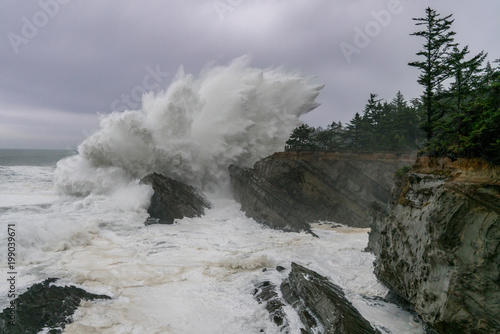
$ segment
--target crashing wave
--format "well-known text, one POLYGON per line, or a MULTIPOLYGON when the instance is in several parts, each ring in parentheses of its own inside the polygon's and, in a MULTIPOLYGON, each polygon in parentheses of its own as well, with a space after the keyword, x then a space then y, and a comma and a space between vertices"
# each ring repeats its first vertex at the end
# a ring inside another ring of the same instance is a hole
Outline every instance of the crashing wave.
POLYGON ((180 69, 173 82, 166 90, 156 94, 150 93, 143 96, 141 109, 115 112, 101 117, 99 130, 87 138, 78 148, 78 155, 59 161, 56 172, 56 183, 60 192, 72 195, 87 195, 91 193, 106 193, 153 172, 157 172, 211 192, 228 184, 227 165, 251 166, 255 161, 282 148, 291 131, 300 123, 299 117, 320 105, 315 100, 323 86, 310 83, 310 79, 297 73, 290 73, 281 68, 258 69, 249 67, 249 57, 240 57, 226 66, 207 67, 197 79, 180 69))

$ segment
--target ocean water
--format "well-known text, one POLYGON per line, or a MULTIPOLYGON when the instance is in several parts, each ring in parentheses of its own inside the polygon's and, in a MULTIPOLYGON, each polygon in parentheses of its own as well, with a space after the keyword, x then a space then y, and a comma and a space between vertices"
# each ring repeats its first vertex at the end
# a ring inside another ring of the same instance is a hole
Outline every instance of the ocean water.
MULTIPOLYGON (((244 215, 228 190, 226 167, 229 163, 248 165, 281 148, 292 128, 300 122, 297 118, 317 105, 315 99, 320 88, 297 74, 278 69, 257 70, 249 67, 246 59, 239 59, 225 67, 208 68, 197 79, 181 72, 166 91, 156 96, 145 95, 142 109, 108 115, 101 120, 101 129, 83 142, 75 155, 61 159, 55 151, 11 151, 8 158, 0 161, 0 225, 3 235, 0 239, 0 277, 7 277, 7 225, 15 226, 16 235, 16 287, 19 294, 33 284, 50 277, 59 277, 58 285, 77 285, 90 292, 110 295, 112 300, 84 302, 73 316, 74 322, 66 327, 65 333, 260 333, 279 333, 262 304, 253 299, 254 284, 267 279, 279 285, 288 274, 292 260, 316 271, 344 289, 347 297, 360 312, 383 333, 423 333, 421 326, 413 321, 412 316, 394 305, 372 299, 386 295, 387 289, 377 281, 373 273, 373 255, 363 251, 368 241, 367 229, 330 229, 318 225, 314 229, 319 239, 304 233, 286 233, 263 227, 244 215), (144 225, 152 189, 139 183, 140 178, 154 170, 204 189, 212 205, 203 217, 182 219, 171 225, 144 225), (274 269, 278 264, 288 269, 283 273, 274 269)), ((0 309, 8 305, 8 281, 0 278, 0 309)), ((286 307, 292 333, 300 333, 298 316, 291 307, 286 307)))

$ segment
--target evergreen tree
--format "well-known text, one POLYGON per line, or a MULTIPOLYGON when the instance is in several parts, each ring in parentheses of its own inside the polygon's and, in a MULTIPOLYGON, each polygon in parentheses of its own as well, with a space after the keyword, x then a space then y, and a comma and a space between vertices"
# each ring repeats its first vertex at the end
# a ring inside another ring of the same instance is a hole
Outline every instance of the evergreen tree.
POLYGON ((481 67, 487 55, 483 51, 469 60, 465 60, 465 56, 469 54, 468 45, 461 50, 460 50, 455 46, 452 51, 447 62, 450 77, 454 79, 454 81, 451 85, 450 90, 451 96, 455 103, 455 109, 457 113, 461 113, 463 104, 467 96, 469 96, 474 89, 478 87, 480 82, 482 69, 481 67))
POLYGON ((350 148, 351 148, 355 151, 360 151, 362 148, 362 119, 358 112, 354 117, 348 125, 347 123, 346 140, 350 148))
POLYGON ((312 127, 311 127, 306 124, 303 124, 298 127, 294 129, 290 137, 286 142, 285 150, 301 150, 308 149, 312 148, 312 142, 310 138, 311 134, 316 130, 312 127))
POLYGON ((410 35, 424 38, 423 50, 418 51, 416 55, 422 57, 422 60, 410 62, 409 65, 418 68, 421 72, 418 78, 418 83, 424 86, 424 92, 422 97, 422 101, 426 114, 426 118, 423 127, 428 140, 432 139, 434 123, 443 116, 435 107, 436 102, 434 96, 436 88, 446 80, 449 76, 446 65, 449 49, 456 45, 453 37, 456 33, 450 30, 452 24, 454 20, 451 20, 451 14, 445 17, 441 17, 432 8, 426 8, 426 17, 420 18, 412 18, 417 21, 416 26, 424 25, 424 29, 416 32, 410 35))

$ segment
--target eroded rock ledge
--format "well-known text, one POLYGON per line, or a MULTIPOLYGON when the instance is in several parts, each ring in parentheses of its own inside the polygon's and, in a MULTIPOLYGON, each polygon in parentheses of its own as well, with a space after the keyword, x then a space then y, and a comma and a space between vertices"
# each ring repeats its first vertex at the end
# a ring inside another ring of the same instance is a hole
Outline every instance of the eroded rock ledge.
POLYGON ((415 158, 411 156, 398 157, 388 154, 359 154, 312 152, 281 152, 272 155, 257 162, 253 168, 242 168, 232 165, 228 167, 235 198, 240 202, 242 210, 250 217, 273 228, 289 231, 309 231, 309 223, 317 221, 332 221, 354 227, 369 227, 373 215, 384 214, 393 183, 393 174, 400 166, 412 164, 415 158))
POLYGON ((375 221, 370 234, 369 248, 376 254, 375 272, 378 278, 395 293, 411 304, 424 321, 440 333, 498 333, 500 326, 500 223, 500 166, 490 166, 479 159, 451 161, 447 159, 420 157, 405 178, 400 181, 391 201, 392 209, 389 216, 375 221))

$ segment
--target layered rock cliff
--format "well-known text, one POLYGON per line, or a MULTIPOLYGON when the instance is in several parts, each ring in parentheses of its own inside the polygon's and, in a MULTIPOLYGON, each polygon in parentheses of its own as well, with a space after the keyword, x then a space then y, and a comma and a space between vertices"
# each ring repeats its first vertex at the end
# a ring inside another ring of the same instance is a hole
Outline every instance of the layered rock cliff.
POLYGON ((414 156, 397 157, 389 154, 359 154, 312 152, 281 152, 272 155, 257 162, 253 168, 240 168, 231 164, 229 170, 235 198, 241 203, 242 210, 250 217, 271 227, 291 231, 309 230, 309 222, 320 221, 331 221, 355 227, 369 227, 373 213, 383 214, 389 199, 393 182, 392 178, 397 167, 414 163, 414 156))
POLYGON ((460 160, 452 162, 448 159, 420 157, 405 178, 401 179, 391 201, 392 208, 389 216, 377 219, 372 226, 369 247, 376 255, 375 272, 378 278, 396 294, 409 302, 426 323, 440 333, 498 333, 500 328, 500 246, 500 167, 492 167, 479 160, 460 160))

